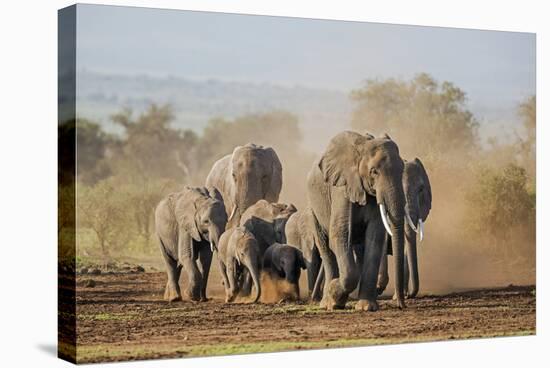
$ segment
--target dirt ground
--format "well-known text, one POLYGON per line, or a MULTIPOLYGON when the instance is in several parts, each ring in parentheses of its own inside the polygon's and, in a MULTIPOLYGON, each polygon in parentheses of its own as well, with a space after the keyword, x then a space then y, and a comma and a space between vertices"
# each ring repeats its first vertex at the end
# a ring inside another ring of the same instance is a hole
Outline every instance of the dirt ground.
POLYGON ((167 303, 162 300, 166 277, 163 272, 137 272, 94 275, 78 275, 77 280, 77 357, 78 363, 172 357, 182 357, 307 349, 470 338, 535 334, 535 286, 513 286, 497 289, 481 289, 445 295, 424 295, 414 300, 408 300, 408 308, 403 311, 396 308, 390 299, 381 300, 381 310, 375 313, 358 312, 353 309, 355 301, 349 301, 347 309, 329 312, 307 302, 272 304, 223 304, 221 286, 214 286, 208 296, 213 299, 204 303, 183 302, 167 303))

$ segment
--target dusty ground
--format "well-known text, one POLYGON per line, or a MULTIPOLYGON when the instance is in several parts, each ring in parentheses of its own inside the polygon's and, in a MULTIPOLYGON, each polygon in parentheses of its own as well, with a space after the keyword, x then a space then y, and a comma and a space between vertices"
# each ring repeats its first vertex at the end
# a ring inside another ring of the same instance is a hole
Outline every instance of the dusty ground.
POLYGON ((498 336, 535 334, 535 294, 533 286, 478 290, 439 296, 427 295, 408 302, 408 308, 404 311, 397 310, 391 300, 381 300, 381 311, 375 313, 357 312, 352 309, 354 302, 348 303, 349 309, 329 313, 305 302, 273 305, 258 304, 254 305, 239 304, 225 305, 222 301, 222 289, 214 287, 208 296, 214 299, 206 303, 178 302, 169 304, 161 300, 167 276, 162 272, 142 273, 80 275, 77 279, 77 359, 78 363, 169 357, 177 357, 351 346, 498 336), (95 286, 90 288, 90 279, 94 280, 95 286))

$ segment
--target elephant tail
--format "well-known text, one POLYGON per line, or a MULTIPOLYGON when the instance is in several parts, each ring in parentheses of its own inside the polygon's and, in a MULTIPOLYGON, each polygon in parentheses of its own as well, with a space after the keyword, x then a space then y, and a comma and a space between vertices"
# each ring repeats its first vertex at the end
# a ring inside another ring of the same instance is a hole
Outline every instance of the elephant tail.
POLYGON ((321 261, 319 272, 316 279, 314 287, 312 291, 311 298, 312 301, 316 301, 321 299, 322 286, 324 279, 324 269, 323 264, 321 261))

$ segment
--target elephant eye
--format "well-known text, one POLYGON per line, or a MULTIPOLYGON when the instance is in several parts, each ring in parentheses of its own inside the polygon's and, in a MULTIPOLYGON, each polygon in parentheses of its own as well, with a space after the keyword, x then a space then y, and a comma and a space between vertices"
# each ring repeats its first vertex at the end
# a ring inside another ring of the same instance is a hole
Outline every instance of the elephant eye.
POLYGON ((370 174, 373 176, 378 176, 379 173, 377 169, 373 167, 373 168, 370 169, 370 174))

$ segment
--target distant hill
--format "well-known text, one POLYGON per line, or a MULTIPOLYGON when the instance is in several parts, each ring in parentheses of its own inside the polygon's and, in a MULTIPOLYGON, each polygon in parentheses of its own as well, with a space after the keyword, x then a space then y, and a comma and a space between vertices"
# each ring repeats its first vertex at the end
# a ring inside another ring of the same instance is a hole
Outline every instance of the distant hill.
MULTIPOLYGON (((138 114, 152 103, 161 104, 170 104, 174 110, 176 127, 195 130, 200 133, 210 119, 217 117, 231 119, 245 114, 266 112, 274 110, 286 110, 298 116, 304 135, 304 147, 316 152, 335 132, 349 128, 353 106, 347 93, 331 90, 316 89, 302 86, 284 86, 266 83, 240 82, 211 79, 199 79, 168 76, 109 74, 92 71, 82 70, 77 73, 78 92, 77 97, 77 115, 94 120, 101 124, 106 131, 117 133, 117 128, 110 120, 110 116, 124 108, 129 108, 138 114)), ((506 101, 495 98, 494 101, 469 101, 470 108, 480 122, 480 134, 483 142, 488 136, 494 136, 504 139, 510 138, 520 125, 517 113, 517 105, 520 101, 506 101)))
POLYGON ((303 131, 314 130, 315 134, 304 134, 306 148, 318 147, 318 139, 328 139, 334 132, 349 127, 352 105, 347 94, 342 92, 307 88, 298 86, 287 87, 264 83, 253 83, 213 80, 199 80, 176 77, 158 77, 146 75, 137 75, 105 74, 88 71, 79 71, 77 79, 78 90, 77 101, 77 115, 97 121, 108 131, 116 134, 117 128, 110 120, 110 115, 128 107, 135 112, 141 112, 152 103, 161 104, 169 104, 173 107, 176 119, 174 123, 176 127, 190 129, 201 132, 209 120, 215 117, 221 117, 230 119, 244 114, 266 112, 274 110, 286 110, 298 116, 303 131))

